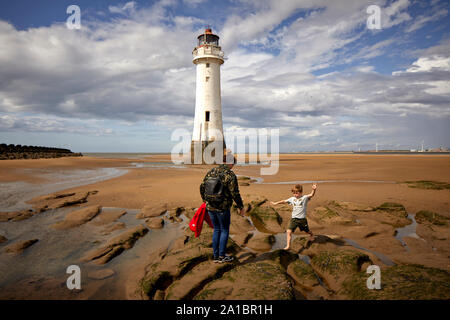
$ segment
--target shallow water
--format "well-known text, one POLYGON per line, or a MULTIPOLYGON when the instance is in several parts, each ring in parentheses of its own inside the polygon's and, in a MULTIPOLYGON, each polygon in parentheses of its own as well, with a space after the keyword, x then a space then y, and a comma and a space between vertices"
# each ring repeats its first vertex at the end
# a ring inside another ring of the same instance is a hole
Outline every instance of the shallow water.
MULTIPOLYGON (((143 219, 136 219, 136 214, 140 211, 135 209, 124 209, 128 212, 113 223, 122 222, 126 224, 126 229, 117 230, 108 235, 101 234, 102 229, 108 225, 97 226, 89 222, 76 228, 65 230, 54 230, 51 225, 64 219, 69 212, 79 209, 79 205, 42 212, 22 221, 0 222, 0 234, 7 238, 8 242, 0 246, 0 287, 12 285, 18 281, 31 278, 44 279, 64 279, 68 277, 66 270, 69 265, 79 265, 82 273, 82 287, 98 286, 100 280, 93 280, 83 276, 90 270, 96 270, 104 268, 115 270, 115 275, 101 281, 101 288, 105 290, 97 290, 93 298, 111 298, 123 299, 125 293, 122 287, 127 277, 127 270, 140 259, 160 248, 169 246, 182 233, 182 229, 185 223, 174 224, 166 221, 163 229, 157 230, 149 229, 148 233, 137 241, 132 249, 127 250, 104 266, 94 266, 90 263, 84 263, 79 260, 88 252, 94 248, 98 248, 109 239, 132 227, 145 223, 143 219), (21 254, 9 254, 4 251, 4 247, 15 242, 27 241, 31 239, 40 239, 21 254)), ((132 166, 127 167, 105 168, 89 170, 26 170, 48 181, 38 184, 22 182, 0 183, 0 211, 11 211, 29 209, 31 205, 24 203, 33 198, 71 188, 114 178, 127 173, 132 166)), ((101 210, 118 210, 124 208, 111 208, 105 207, 101 210)), ((149 169, 158 169, 157 165, 149 169)), ((41 292, 44 299, 46 292, 41 292)), ((182 220, 187 219, 181 214, 182 220)))
MULTIPOLYGON (((95 295, 89 298, 98 299, 126 299, 123 287, 128 277, 127 271, 138 262, 156 250, 170 246, 172 242, 182 234, 185 223, 173 223, 165 221, 165 226, 161 229, 149 229, 148 233, 138 240, 132 248, 125 251, 108 263, 102 266, 95 266, 91 263, 81 262, 81 258, 92 249, 100 248, 106 241, 137 225, 145 225, 144 219, 136 219, 136 214, 140 211, 135 209, 124 209, 128 212, 115 222, 122 222, 126 224, 126 228, 112 232, 108 235, 102 235, 100 231, 109 225, 97 226, 89 222, 76 228, 65 230, 54 230, 51 225, 62 220, 68 212, 79 209, 78 206, 47 211, 36 215, 26 220, 4 222, 0 222, 0 233, 9 239, 8 243, 33 239, 39 239, 39 241, 19 255, 5 253, 3 250, 0 254, 0 288, 12 284, 23 279, 36 278, 67 278, 66 270, 69 265, 77 265, 81 268, 82 280, 82 288, 87 287, 99 280, 92 280, 85 276, 90 271, 106 268, 114 270, 115 275, 109 278, 101 280, 101 289, 96 291, 95 295)), ((103 208, 103 210, 119 210, 124 208, 103 208)), ((182 220, 187 222, 187 218, 181 215, 182 220)), ((45 299, 45 291, 41 294, 45 299)))
POLYGON ((293 184, 291 185, 300 184, 321 183, 382 183, 386 184, 387 183, 392 184, 396 183, 395 181, 391 181, 371 180, 297 180, 293 181, 271 182, 263 182, 263 178, 255 178, 251 178, 256 180, 258 181, 254 183, 256 184, 263 184, 288 185, 293 184))
MULTIPOLYGON (((172 223, 165 220, 163 229, 149 229, 148 233, 137 241, 131 249, 125 251, 120 255, 105 265, 106 268, 113 269, 117 275, 113 277, 103 280, 102 286, 106 290, 101 290, 91 299, 125 299, 125 284, 130 276, 129 272, 138 264, 146 263, 148 259, 145 259, 152 253, 165 248, 170 248, 174 241, 183 234, 183 230, 188 220, 183 214, 179 216, 184 220, 180 223, 172 223)), ((128 228, 134 225, 144 224, 144 219, 137 220, 135 216, 140 210, 129 210, 131 214, 124 215, 117 221, 126 223, 128 228)), ((119 234, 124 231, 122 229, 119 234)))
POLYGON ((175 164, 171 162, 140 162, 138 163, 130 163, 137 168, 150 168, 159 169, 170 168, 180 169, 184 169, 188 168, 184 165, 179 164, 175 164))
MULTIPOLYGON (((100 168, 102 169, 61 171, 49 170, 39 170, 37 175, 49 181, 42 183, 12 182, 4 183, 0 183, 0 211, 13 211, 27 209, 31 207, 25 202, 33 198, 66 189, 89 184, 118 177, 128 172, 126 168, 100 168)), ((33 170, 26 170, 29 172, 33 170)))
POLYGON ((410 237, 418 239, 425 241, 425 240, 418 236, 416 232, 417 224, 416 220, 415 219, 415 215, 411 214, 408 214, 408 220, 409 218, 412 222, 412 223, 403 227, 395 229, 395 238, 401 242, 402 246, 404 246, 406 251, 410 253, 410 249, 407 245, 403 239, 405 237, 410 237))

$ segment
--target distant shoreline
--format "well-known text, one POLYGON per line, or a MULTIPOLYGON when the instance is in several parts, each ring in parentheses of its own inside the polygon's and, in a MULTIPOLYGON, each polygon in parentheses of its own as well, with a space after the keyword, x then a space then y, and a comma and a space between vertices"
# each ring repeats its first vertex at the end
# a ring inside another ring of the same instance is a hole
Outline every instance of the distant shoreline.
POLYGON ((70 156, 71 157, 80 157, 83 155, 80 153, 75 153, 68 149, 56 148, 52 147, 36 146, 18 145, 1 143, 0 146, 0 160, 30 159, 57 158, 70 156))
MULTIPOLYGON (((450 155, 450 152, 391 152, 370 152, 372 151, 362 152, 343 151, 341 152, 281 152, 280 155, 360 155, 358 154, 365 155, 418 155, 422 156, 431 155, 450 155)), ((82 154, 89 157, 108 158, 134 158, 138 159, 147 156, 170 155, 170 152, 165 153, 161 152, 155 153, 143 153, 109 152, 98 152, 94 153, 84 152, 82 154)))

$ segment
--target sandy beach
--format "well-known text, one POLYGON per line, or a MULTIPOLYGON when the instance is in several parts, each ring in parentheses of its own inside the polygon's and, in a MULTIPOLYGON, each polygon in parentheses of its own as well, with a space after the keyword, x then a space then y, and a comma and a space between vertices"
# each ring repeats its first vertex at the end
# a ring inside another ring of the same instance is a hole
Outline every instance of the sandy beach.
MULTIPOLYGON (((270 263, 280 260, 274 279, 289 282, 290 294, 275 296, 254 295, 260 288, 249 289, 243 281, 240 296, 233 291, 230 298, 257 299, 350 299, 358 297, 348 290, 350 282, 362 276, 367 265, 375 264, 387 272, 401 266, 417 265, 441 272, 446 280, 450 271, 450 234, 448 225, 450 216, 450 190, 418 185, 418 180, 450 184, 450 155, 289 154, 282 154, 277 175, 260 175, 261 165, 237 165, 233 170, 240 177, 249 177, 241 180, 240 191, 245 204, 250 205, 246 219, 232 214, 230 251, 236 255, 238 261, 225 271, 213 265, 210 244, 211 229, 205 226, 201 237, 195 240, 186 226, 195 209, 200 206, 199 184, 212 165, 173 165, 169 155, 151 155, 141 158, 71 157, 56 159, 18 160, 0 160, 0 237, 0 299, 7 299, 221 299, 229 282, 225 279, 234 272, 245 274, 246 269, 271 254, 270 263), (285 246, 285 231, 292 210, 286 205, 271 207, 268 202, 290 198, 293 184, 302 183, 305 193, 310 193, 312 181, 318 183, 317 193, 308 206, 308 222, 317 239, 308 242, 306 233, 295 231, 292 248, 288 251, 278 250, 285 246), (325 252, 345 252, 349 250, 362 256, 355 262, 355 269, 344 276, 335 276, 317 260, 325 252), (203 253, 188 269, 178 270, 169 259, 180 251, 189 252, 196 241, 200 241, 203 253), (66 286, 66 267, 78 264, 82 271, 82 290, 68 290, 66 286), (308 285, 297 271, 302 257, 308 262, 304 265, 322 281, 308 285), (151 268, 171 274, 164 286, 151 268), (92 252, 105 249, 109 248, 99 260, 92 252), (267 211, 278 217, 275 222, 265 216, 267 211), (192 285, 193 289, 185 294, 181 288, 192 285), (160 227, 153 227, 152 222, 162 223, 160 227), (23 242, 37 240, 31 244, 23 242)), ((449 300, 450 292, 445 285, 440 297, 449 300)), ((390 295, 371 296, 367 298, 390 299, 390 295)), ((423 298, 434 298, 425 289, 423 298)))

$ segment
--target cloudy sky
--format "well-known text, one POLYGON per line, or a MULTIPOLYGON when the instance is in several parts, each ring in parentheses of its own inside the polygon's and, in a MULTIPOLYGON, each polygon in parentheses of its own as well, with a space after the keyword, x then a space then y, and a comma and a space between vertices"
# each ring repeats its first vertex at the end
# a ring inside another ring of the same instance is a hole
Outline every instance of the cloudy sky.
POLYGON ((78 152, 169 152, 176 142, 171 141, 171 133, 178 128, 192 131, 195 100, 195 70, 191 54, 198 36, 208 24, 220 38, 220 43, 227 59, 221 70, 224 129, 236 131, 251 128, 280 128, 280 151, 373 150, 377 142, 380 149, 417 149, 424 140, 425 148, 450 147, 450 8, 448 1, 384 0, 357 1, 351 0, 227 0, 98 1, 80 0, 46 0, 34 1, 16 0, 0 2, 0 143, 65 147, 78 152), (67 6, 77 4, 81 10, 81 29, 68 29, 67 24, 67 6), (371 4, 380 7, 381 29, 369 29, 366 22, 373 15, 366 10, 371 4))

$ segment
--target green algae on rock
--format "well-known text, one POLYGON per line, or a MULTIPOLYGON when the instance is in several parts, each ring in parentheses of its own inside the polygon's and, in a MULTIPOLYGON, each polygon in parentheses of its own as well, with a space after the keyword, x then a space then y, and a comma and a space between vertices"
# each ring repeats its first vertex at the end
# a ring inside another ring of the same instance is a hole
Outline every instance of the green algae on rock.
POLYGON ((290 300, 294 299, 294 291, 292 285, 283 268, 279 263, 269 260, 262 260, 264 261, 251 262, 238 266, 228 272, 221 278, 208 283, 205 287, 194 299, 197 300, 254 300, 290 300))
POLYGON ((268 201, 266 199, 259 201, 252 201, 250 205, 251 207, 249 215, 253 223, 258 230, 262 232, 269 233, 278 233, 286 231, 281 227, 282 219, 281 217, 275 209, 269 206, 262 206, 268 201))
POLYGON ((315 273, 313 268, 305 262, 301 260, 296 260, 288 266, 287 272, 295 281, 298 284, 304 289, 309 290, 314 290, 312 289, 320 284, 319 280, 315 273))
POLYGON ((409 186, 407 187, 414 188, 424 189, 439 190, 450 189, 450 183, 434 181, 424 180, 421 180, 417 181, 408 181, 404 182, 409 186))
POLYGON ((326 272, 332 275, 337 276, 342 275, 343 271, 345 273, 359 272, 363 263, 371 261, 367 254, 365 254, 355 250, 346 250, 326 251, 324 250, 313 256, 311 260, 311 264, 322 272, 326 272))
POLYGON ((381 290, 369 290, 366 285, 368 274, 362 271, 354 275, 343 282, 342 293, 346 295, 349 299, 368 300, 413 300, 434 299, 445 300, 450 299, 450 273, 447 271, 416 264, 410 264, 406 265, 397 265, 382 270, 381 275, 381 290))
POLYGON ((444 216, 430 211, 424 210, 423 210, 416 213, 415 218, 416 222, 421 224, 426 223, 430 223, 436 225, 444 226, 447 225, 447 220, 449 220, 450 219, 444 216))

